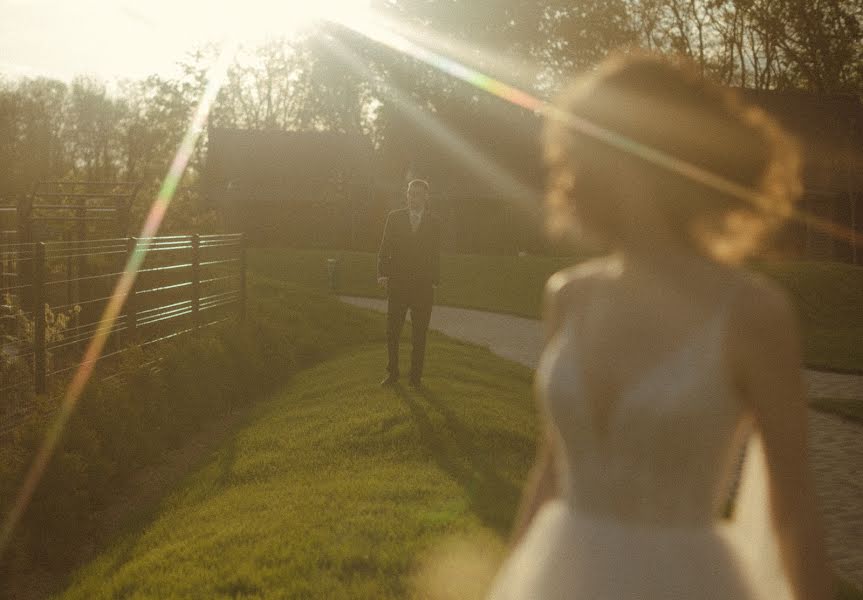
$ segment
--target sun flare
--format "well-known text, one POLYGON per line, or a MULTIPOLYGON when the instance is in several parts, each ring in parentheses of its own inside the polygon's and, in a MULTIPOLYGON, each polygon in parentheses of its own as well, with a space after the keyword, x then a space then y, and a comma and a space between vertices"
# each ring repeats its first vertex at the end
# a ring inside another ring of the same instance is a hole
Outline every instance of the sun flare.
POLYGON ((257 40, 270 37, 289 37, 299 34, 321 21, 352 21, 366 18, 369 12, 370 0, 246 0, 236 4, 234 10, 225 13, 222 28, 225 34, 241 42, 257 40))

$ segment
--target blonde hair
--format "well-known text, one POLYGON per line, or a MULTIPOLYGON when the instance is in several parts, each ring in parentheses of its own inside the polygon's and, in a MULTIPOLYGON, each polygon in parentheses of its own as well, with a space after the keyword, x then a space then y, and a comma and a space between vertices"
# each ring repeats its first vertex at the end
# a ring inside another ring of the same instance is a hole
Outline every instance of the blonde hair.
POLYGON ((744 104, 736 94, 707 82, 688 65, 649 55, 609 58, 593 73, 574 82, 559 99, 546 122, 544 145, 550 183, 546 199, 549 230, 556 235, 579 233, 610 246, 626 247, 634 233, 626 224, 625 211, 632 211, 632 198, 620 193, 613 177, 622 164, 648 184, 658 214, 675 234, 698 250, 722 262, 735 262, 753 253, 765 236, 787 220, 800 193, 800 162, 796 142, 764 111, 744 104), (733 194, 653 163, 638 150, 646 147, 716 176, 749 193, 733 194), (616 143, 600 140, 575 128, 561 113, 609 131, 616 143))

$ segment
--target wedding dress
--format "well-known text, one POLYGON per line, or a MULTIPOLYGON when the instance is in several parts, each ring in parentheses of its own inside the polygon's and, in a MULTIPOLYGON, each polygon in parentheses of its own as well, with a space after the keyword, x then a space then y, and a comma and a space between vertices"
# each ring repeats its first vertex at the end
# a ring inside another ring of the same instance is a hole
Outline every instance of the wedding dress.
POLYGON ((491 600, 642 600, 699 599, 782 600, 792 598, 769 520, 764 455, 757 435, 752 432, 751 421, 731 381, 723 349, 727 312, 722 308, 672 351, 657 359, 645 375, 619 392, 599 427, 583 373, 579 372, 579 348, 570 316, 543 353, 537 373, 537 387, 559 456, 559 495, 540 508, 530 526, 497 575, 490 594, 491 600), (747 455, 732 517, 722 517, 743 447, 747 455))

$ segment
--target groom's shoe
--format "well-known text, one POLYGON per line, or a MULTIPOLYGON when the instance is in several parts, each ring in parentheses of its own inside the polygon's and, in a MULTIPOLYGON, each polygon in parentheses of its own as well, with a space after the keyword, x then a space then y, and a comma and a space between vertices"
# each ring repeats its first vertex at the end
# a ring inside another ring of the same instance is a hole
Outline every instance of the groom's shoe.
POLYGON ((398 375, 389 374, 379 383, 383 387, 392 386, 398 382, 398 375))
POLYGON ((416 376, 411 376, 409 380, 409 383, 412 388, 418 389, 422 387, 422 383, 420 377, 416 376))

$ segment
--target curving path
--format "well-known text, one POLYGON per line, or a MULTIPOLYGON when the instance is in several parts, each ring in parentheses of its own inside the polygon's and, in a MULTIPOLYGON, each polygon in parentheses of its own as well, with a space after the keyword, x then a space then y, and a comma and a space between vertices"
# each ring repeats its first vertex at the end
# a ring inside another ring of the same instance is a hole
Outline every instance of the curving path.
MULTIPOLYGON (((863 465, 863 427, 835 416, 812 410, 810 414, 811 460, 816 480, 816 489, 827 535, 828 549, 837 570, 849 580, 863 587, 863 465)), ((537 320, 514 316, 452 307, 434 306, 430 327, 451 337, 487 347, 497 355, 532 368, 536 367, 543 344, 542 325, 537 320)), ((863 400, 863 376, 835 374, 808 370, 806 374, 809 397, 863 400)), ((382 312, 386 311, 386 301, 372 298, 342 297, 343 301, 353 305, 382 312)))

